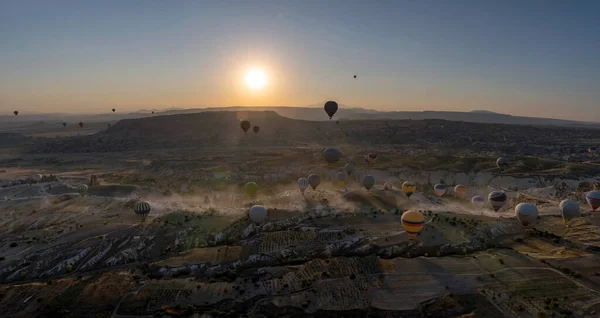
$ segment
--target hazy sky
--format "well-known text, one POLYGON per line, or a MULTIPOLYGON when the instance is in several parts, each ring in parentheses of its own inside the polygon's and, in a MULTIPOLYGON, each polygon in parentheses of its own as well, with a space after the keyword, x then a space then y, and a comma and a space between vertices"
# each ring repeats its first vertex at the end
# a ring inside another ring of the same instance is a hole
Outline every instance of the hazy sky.
POLYGON ((0 114, 13 111, 104 112, 116 107, 121 111, 154 108, 233 105, 279 105, 304 106, 332 99, 344 105, 389 110, 464 110, 483 109, 519 115, 600 121, 600 1, 530 0, 523 1, 397 0, 382 1, 326 0, 153 1, 147 0, 56 1, 0 0, 0 114), (264 90, 250 90, 244 82, 244 75, 250 68, 262 68, 270 78, 264 90))

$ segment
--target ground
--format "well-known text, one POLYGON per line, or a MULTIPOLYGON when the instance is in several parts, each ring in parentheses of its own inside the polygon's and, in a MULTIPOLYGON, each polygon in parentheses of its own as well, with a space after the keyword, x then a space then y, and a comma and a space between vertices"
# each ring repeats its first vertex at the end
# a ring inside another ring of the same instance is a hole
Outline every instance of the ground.
MULTIPOLYGON (((192 316, 203 313, 207 317, 315 316, 358 317, 369 315, 391 317, 596 317, 600 308, 600 217, 588 207, 582 197, 598 179, 597 157, 582 155, 585 160, 574 164, 561 159, 564 154, 553 142, 566 143, 569 136, 578 136, 579 147, 594 142, 595 131, 571 128, 536 128, 517 126, 514 131, 525 130, 531 140, 512 146, 515 153, 499 153, 493 132, 505 126, 431 121, 384 121, 324 123, 257 117, 261 122, 261 133, 242 137, 242 130, 219 135, 210 130, 198 140, 190 133, 168 145, 167 136, 180 133, 181 127, 162 127, 164 136, 153 127, 155 121, 175 119, 183 127, 190 114, 121 121, 104 130, 104 123, 90 124, 89 136, 76 136, 68 126, 65 132, 23 125, 0 143, 0 311, 5 317, 77 317, 192 316), (469 198, 502 189, 510 198, 500 211, 472 207, 469 198), (400 217, 405 210, 417 210, 425 216, 425 227, 412 241, 401 226, 400 217), (514 217, 514 206, 520 202, 536 203, 541 216, 533 226, 523 227, 514 217), (582 216, 564 224, 557 203, 567 197, 581 202, 582 216), (338 143, 344 157, 331 166, 312 155, 338 143), (259 203, 268 208, 268 220, 257 225, 247 218, 248 207, 259 203), (315 190, 299 191, 295 180, 317 172, 323 180, 315 190), (153 210, 144 221, 132 211, 138 200, 149 201, 153 210), (467 199, 456 199, 451 188, 460 181, 469 187, 467 199), (341 182, 335 174, 348 162, 353 162, 357 169, 341 182), (417 182, 417 192, 409 198, 399 190, 405 180, 417 182), (478 140, 479 150, 451 145, 469 136, 478 140), (242 188, 248 180, 260 185, 256 198, 248 198, 242 188), (499 154, 510 159, 512 166, 501 174, 494 164, 499 154), (380 153, 380 159, 371 169, 363 164, 363 157, 371 152, 380 153), (296 131, 309 124, 333 138, 322 138, 312 130, 307 137, 296 131), (440 181, 449 186, 446 196, 436 198, 431 188, 440 181), (377 184, 369 191, 360 186, 364 174, 374 175, 377 184), (291 131, 284 141, 271 131, 267 119, 273 120, 273 130, 289 127, 291 131), (79 193, 79 185, 88 183, 94 174, 100 183, 90 185, 88 193, 79 193), (44 177, 38 183, 28 178, 37 172, 44 177), (400 142, 404 133, 414 136, 410 143, 400 142), (383 190, 383 182, 393 183, 394 189, 383 190), (145 139, 147 134, 156 137, 156 145, 145 139)), ((526 136, 513 132, 505 135, 518 141, 526 136)), ((203 122, 213 126, 219 111, 203 122)), ((237 117, 227 115, 221 126, 237 117)))

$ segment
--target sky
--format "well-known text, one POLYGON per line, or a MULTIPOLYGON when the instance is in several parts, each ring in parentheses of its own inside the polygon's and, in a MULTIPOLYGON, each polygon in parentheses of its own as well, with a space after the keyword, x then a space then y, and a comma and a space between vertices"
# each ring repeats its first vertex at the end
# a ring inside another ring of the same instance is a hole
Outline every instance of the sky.
POLYGON ((497 1, 471 0, 381 0, 377 1, 339 0, 198 0, 194 1, 110 0, 94 1, 0 0, 0 115, 17 109, 26 112, 102 113, 114 108, 124 111, 153 108, 227 106, 308 106, 334 100, 345 106, 384 110, 486 110, 517 115, 595 121, 600 121, 600 1, 510 0, 497 1), (245 74, 252 69, 264 70, 268 84, 262 89, 251 89, 244 81, 245 74))

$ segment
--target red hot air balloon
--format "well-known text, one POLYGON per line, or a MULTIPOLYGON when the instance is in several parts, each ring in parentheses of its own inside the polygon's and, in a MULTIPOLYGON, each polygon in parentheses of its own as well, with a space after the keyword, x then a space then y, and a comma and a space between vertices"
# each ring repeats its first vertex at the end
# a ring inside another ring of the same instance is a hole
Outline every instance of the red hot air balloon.
POLYGON ((334 115, 337 111, 338 110, 338 106, 337 102, 333 101, 327 101, 324 106, 324 109, 327 114, 331 120, 334 115))

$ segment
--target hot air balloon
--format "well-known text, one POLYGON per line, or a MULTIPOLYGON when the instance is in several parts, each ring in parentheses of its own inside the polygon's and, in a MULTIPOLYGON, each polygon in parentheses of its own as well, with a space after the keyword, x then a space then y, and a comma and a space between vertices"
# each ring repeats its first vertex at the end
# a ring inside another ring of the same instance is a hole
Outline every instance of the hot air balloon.
POLYGON ((306 178, 299 178, 297 182, 298 185, 301 192, 302 194, 306 190, 309 185, 309 180, 306 178))
POLYGON ((353 171, 354 169, 354 164, 352 163, 347 163, 344 165, 344 169, 349 176, 353 171))
POLYGON ((260 131, 260 127, 258 126, 254 126, 253 129, 253 131, 255 134, 259 132, 260 131))
POLYGON ((446 186, 442 184, 436 184, 434 187, 434 192, 438 197, 442 197, 445 194, 446 190, 446 186))
POLYGON ((78 125, 81 127, 79 128, 83 127, 83 122, 79 122, 78 125))
POLYGON ((537 207, 533 204, 529 203, 519 203, 515 208, 515 213, 517 218, 521 223, 522 225, 527 226, 534 223, 537 219, 538 213, 537 207))
POLYGON ((15 116, 19 114, 19 112, 15 110, 14 112, 13 112, 15 116))
POLYGON ((410 210, 403 213, 401 219, 401 223, 403 228, 409 235, 410 239, 414 239, 417 234, 421 231, 424 225, 424 217, 419 211, 410 210))
POLYGON ((115 108, 113 108, 112 110, 113 114, 115 112, 115 108))
POLYGON ((413 183, 409 181, 407 181, 402 184, 402 190, 405 195, 409 198, 416 190, 416 185, 413 183))
POLYGON ((508 161, 507 159, 503 157, 499 157, 496 161, 496 164, 499 169, 501 172, 506 168, 508 167, 508 161))
POLYGON ((373 176, 371 175, 365 175, 363 179, 362 185, 368 190, 369 190, 374 186, 375 182, 375 180, 373 176))
POLYGON ((594 212, 595 211, 600 207, 600 191, 594 190, 595 191, 590 191, 586 193, 586 199, 588 203, 594 212))
POLYGON ((249 217, 253 222, 257 223, 261 223, 266 220, 267 216, 267 210, 264 206, 260 205, 254 205, 249 209, 248 213, 249 217))
POLYGON ((88 186, 84 184, 80 184, 78 187, 78 192, 83 195, 87 194, 88 190, 88 186))
POLYGON ((492 191, 488 196, 488 200, 490 204, 494 210, 496 212, 502 208, 507 200, 507 196, 505 192, 501 191, 492 191))
POLYGON ((314 153, 313 154, 313 159, 316 161, 320 160, 322 157, 321 153, 316 152, 314 153))
POLYGON ((378 158, 378 154, 374 153, 369 153, 369 154, 365 156, 365 162, 370 166, 374 165, 376 162, 378 158))
POLYGON ((460 184, 455 186, 454 190, 456 197, 460 199, 464 199, 464 198, 466 194, 467 190, 466 186, 460 184))
POLYGON ((64 122, 62 123, 63 127, 66 127, 68 125, 66 124, 68 123, 64 122))
POLYGON ((354 75, 355 80, 357 77, 357 75, 354 75))
POLYGON ((475 208, 483 208, 485 205, 485 198, 481 196, 474 196, 471 200, 471 202, 475 208))
POLYGON ((393 185, 390 183, 386 182, 385 184, 384 182, 384 190, 389 190, 393 189, 393 185))
POLYGON ((251 124, 248 120, 244 120, 240 122, 240 125, 241 129, 245 132, 243 133, 247 133, 247 132, 251 126, 251 124))
POLYGON ((571 200, 562 200, 559 204, 559 208, 561 212, 563 218, 563 222, 566 224, 568 221, 572 219, 580 216, 580 208, 579 203, 571 200))
POLYGON ((33 174, 31 177, 31 179, 37 182, 41 181, 42 179, 42 175, 40 174, 33 174))
POLYGON ((339 161, 342 155, 340 151, 334 148, 328 148, 324 150, 322 155, 329 165, 330 166, 331 166, 339 161))
POLYGON ((312 187, 314 191, 320 183, 321 181, 321 180, 320 176, 316 174, 311 174, 308 176, 308 180, 311 187, 312 187))
POLYGON ((247 171, 248 169, 248 165, 246 164, 240 164, 240 170, 243 171, 247 171))
POLYGON ((252 198, 256 195, 258 188, 257 184, 254 182, 247 182, 244 186, 244 191, 248 196, 252 198))
POLYGON ((338 108, 338 104, 334 101, 327 101, 324 105, 324 109, 327 114, 331 120, 335 113, 337 112, 338 108))
POLYGON ((145 201, 138 201, 140 202, 136 202, 134 206, 134 210, 135 214, 139 215, 142 217, 142 221, 144 221, 146 217, 150 212, 151 211, 151 207, 149 203, 145 201))
POLYGON ((152 114, 155 114, 154 110, 153 112, 152 110, 152 114))

